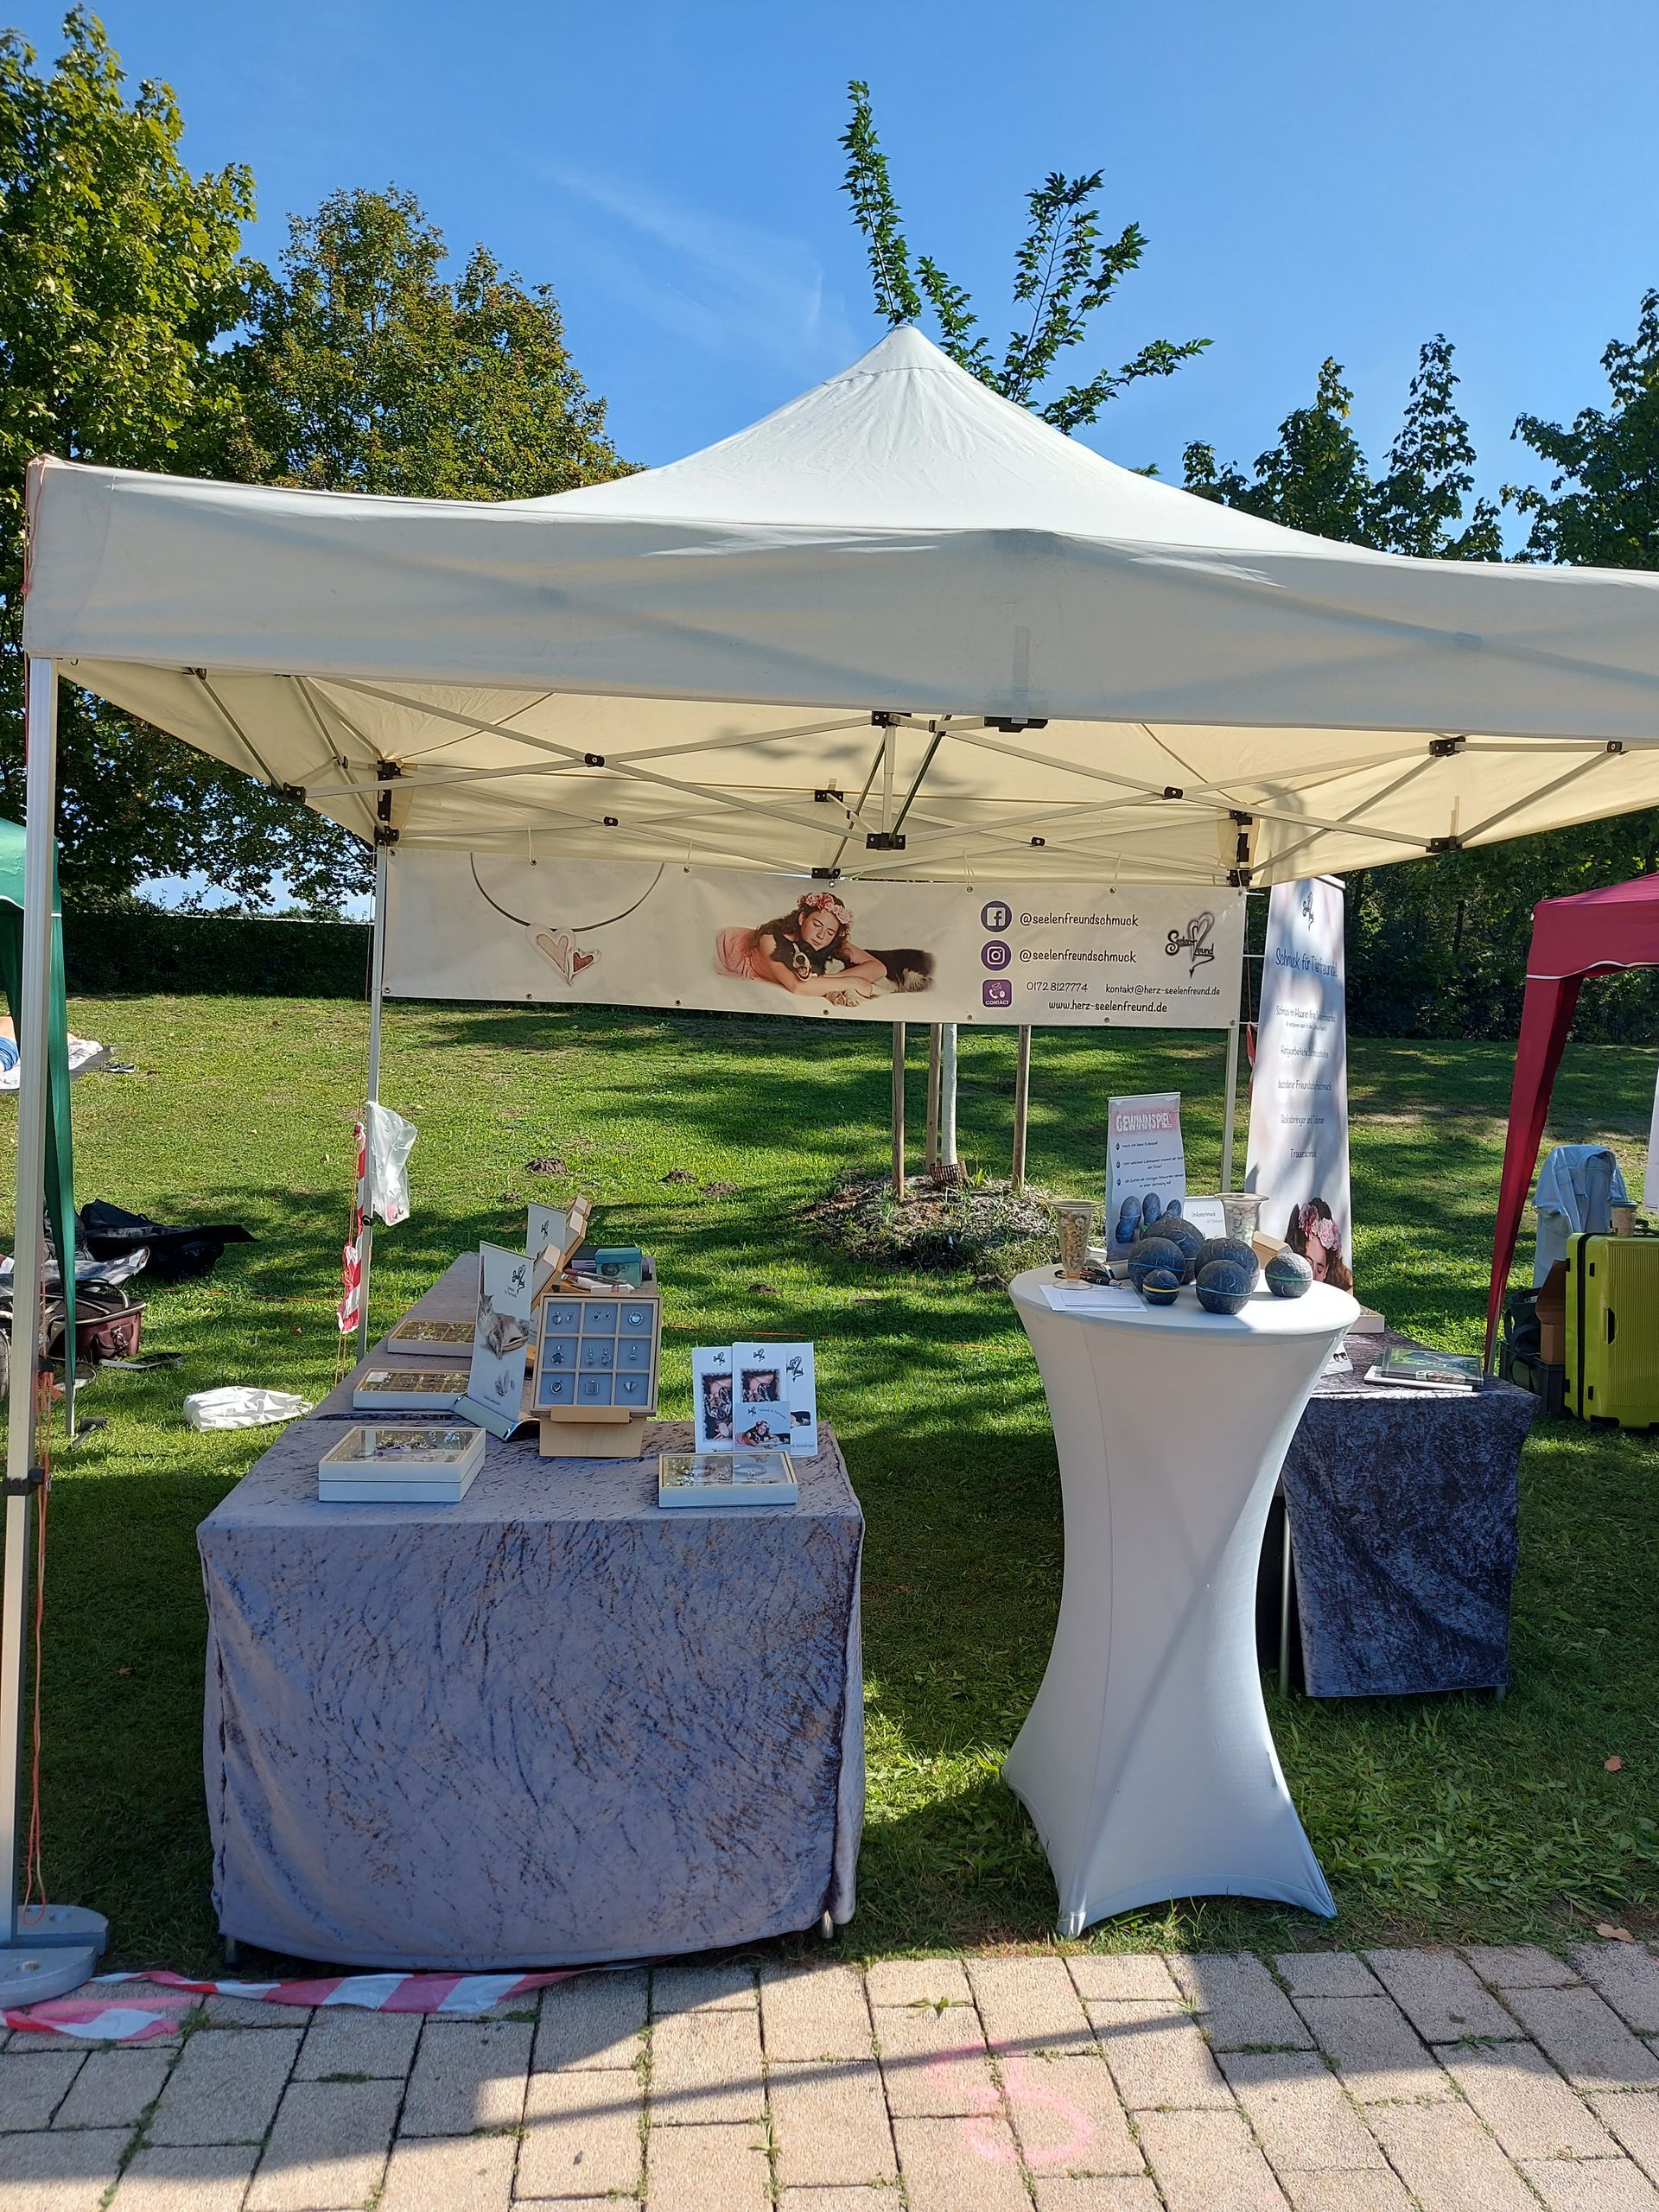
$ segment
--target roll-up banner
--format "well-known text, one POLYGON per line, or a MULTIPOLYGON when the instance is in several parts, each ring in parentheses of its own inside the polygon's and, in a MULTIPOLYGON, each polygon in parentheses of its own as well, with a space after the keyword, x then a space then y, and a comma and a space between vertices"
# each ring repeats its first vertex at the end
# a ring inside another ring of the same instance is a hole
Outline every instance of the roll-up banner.
POLYGON ((1352 1288, 1352 1230, 1350 1185, 1345 1016, 1344 894, 1340 882, 1324 878, 1276 886, 1270 893, 1251 1095, 1246 1188, 1265 1195, 1260 1224, 1308 1259, 1317 1279, 1352 1288))
POLYGON ((838 880, 628 863, 588 865, 410 849, 393 851, 388 877, 385 989, 393 996, 672 1007, 881 1021, 1223 1028, 1236 1015, 1243 941, 1243 893, 1231 889, 838 880))

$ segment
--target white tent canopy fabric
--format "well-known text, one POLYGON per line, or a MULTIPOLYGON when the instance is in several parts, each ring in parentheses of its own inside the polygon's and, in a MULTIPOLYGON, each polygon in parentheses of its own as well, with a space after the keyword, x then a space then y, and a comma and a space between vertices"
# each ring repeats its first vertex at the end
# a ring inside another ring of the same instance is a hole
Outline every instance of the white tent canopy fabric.
POLYGON ((893 332, 854 366, 750 429, 679 463, 543 500, 486 505, 248 487, 46 461, 33 471, 25 647, 93 692, 306 801, 365 838, 390 826, 403 845, 953 880, 1018 864, 1023 878, 1265 883, 1492 841, 1659 804, 1659 574, 1407 560, 1292 532, 1120 468, 1000 399, 912 328, 893 332))

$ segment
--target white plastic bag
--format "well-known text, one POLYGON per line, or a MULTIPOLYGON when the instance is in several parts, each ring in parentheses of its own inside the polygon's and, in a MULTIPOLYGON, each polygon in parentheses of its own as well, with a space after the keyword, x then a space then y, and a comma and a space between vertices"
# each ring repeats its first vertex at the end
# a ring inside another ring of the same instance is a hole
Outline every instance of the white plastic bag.
POLYGON ((406 1169, 409 1155, 417 1135, 416 1127, 396 1112, 373 1101, 365 1104, 361 1121, 365 1132, 369 1211, 390 1226, 408 1218, 410 1210, 406 1169))
POLYGON ((219 1431, 257 1427, 286 1421, 310 1412, 312 1403, 294 1394, 251 1386, 226 1386, 189 1395, 184 1399, 183 1412, 186 1423, 196 1431, 219 1431))

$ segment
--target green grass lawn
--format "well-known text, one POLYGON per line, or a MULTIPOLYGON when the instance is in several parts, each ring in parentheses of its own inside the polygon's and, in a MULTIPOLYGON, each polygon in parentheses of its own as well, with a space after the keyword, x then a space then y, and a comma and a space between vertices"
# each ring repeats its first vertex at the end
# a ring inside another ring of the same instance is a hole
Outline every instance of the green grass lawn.
MULTIPOLYGON (((888 1032, 798 1021, 423 1006, 391 1011, 382 1094, 417 1122, 413 1219, 378 1240, 375 1319, 388 1324, 461 1248, 522 1236, 524 1200, 592 1192, 613 1230, 658 1253, 667 1291, 664 1410, 689 1408, 689 1347, 752 1332, 817 1341, 821 1402, 840 1433, 868 1522, 864 1588, 870 1803, 852 1944, 868 1950, 1044 1942, 1053 1924, 1051 1877, 998 1766, 1040 1679, 1059 1589, 1062 1534, 1052 1446, 1036 1370, 1007 1298, 958 1277, 887 1272, 823 1249, 798 1215, 847 1168, 878 1168, 886 1149, 888 1032), (531 1174, 541 1156, 563 1160, 563 1175, 531 1174)), ((76 1085, 79 1191, 175 1219, 239 1218, 257 1234, 206 1282, 154 1294, 144 1347, 181 1351, 182 1373, 101 1378, 82 1404, 109 1424, 60 1465, 53 1494, 46 1637, 45 1813, 49 1891, 109 1913, 118 1961, 200 1967, 215 1961, 199 1752, 203 1617, 194 1529, 263 1448, 259 1435, 194 1436, 178 1412, 186 1391, 236 1381, 322 1394, 335 1371, 334 1316, 366 1015, 348 1003, 201 998, 78 1001, 70 1020, 139 1070, 76 1085)), ((1649 1925, 1659 1890, 1659 1634, 1651 1593, 1656 1444, 1551 1422, 1535 1431, 1524 1465, 1512 1694, 1336 1703, 1268 1700, 1289 1783, 1340 1906, 1338 1941, 1415 1935, 1519 1940, 1608 1916, 1649 1925)), ((1499 1046, 1355 1043, 1353 1161, 1359 1288, 1398 1325, 1443 1344, 1477 1349, 1512 1055, 1499 1046)), ((1085 1195, 1100 1185, 1107 1093, 1176 1087, 1185 1094, 1191 1178, 1214 1185, 1220 1141, 1220 1044, 1053 1031, 1036 1037, 1031 1143, 1033 1179, 1085 1195)), ((1590 1046, 1570 1054, 1557 1091, 1555 1136, 1609 1135, 1637 1171, 1654 1076, 1648 1053, 1590 1046)), ((1278 1909, 1199 1903, 1095 1931, 1099 1945, 1323 1941, 1324 1925, 1278 1909)), ((1007 1173, 1013 1033, 963 1036, 961 1116, 964 1158, 1007 1173)), ((919 1064, 910 1090, 912 1129, 924 1102, 919 1064)))

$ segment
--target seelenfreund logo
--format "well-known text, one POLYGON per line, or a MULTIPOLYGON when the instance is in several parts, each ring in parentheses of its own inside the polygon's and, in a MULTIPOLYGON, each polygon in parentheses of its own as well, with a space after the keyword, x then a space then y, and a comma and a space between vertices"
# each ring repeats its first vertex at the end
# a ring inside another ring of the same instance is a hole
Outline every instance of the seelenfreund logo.
POLYGON ((1215 928, 1215 915, 1206 910, 1191 918, 1185 930, 1168 931, 1166 950, 1167 956, 1175 957, 1184 950, 1190 954, 1189 976, 1195 975, 1199 965, 1214 961, 1215 950, 1211 940, 1215 928))

